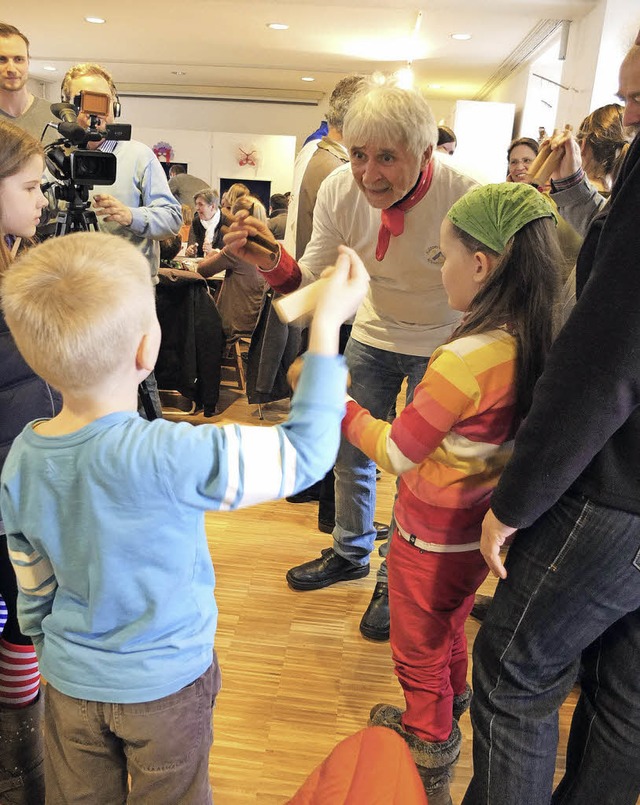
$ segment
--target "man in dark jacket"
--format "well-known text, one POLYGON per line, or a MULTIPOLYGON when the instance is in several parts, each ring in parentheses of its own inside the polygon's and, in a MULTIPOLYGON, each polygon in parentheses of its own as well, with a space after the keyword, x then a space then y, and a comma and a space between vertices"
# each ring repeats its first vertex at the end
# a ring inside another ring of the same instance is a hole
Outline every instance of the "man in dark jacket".
MULTIPOLYGON (((577 262, 577 304, 554 345, 545 371, 538 383, 532 407, 516 439, 514 454, 495 492, 483 528, 481 550, 493 572, 502 578, 474 647, 472 720, 474 728, 474 774, 463 804, 538 805, 578 805, 582 803, 635 804, 640 793, 640 545, 640 245, 640 138, 636 135, 607 206, 593 220, 577 262), (574 684, 581 664, 581 694, 573 717, 567 751, 566 774, 551 798, 557 746, 557 711, 574 684), (518 530, 503 567, 498 550, 518 530)), ((625 105, 624 122, 637 135, 640 124, 640 43, 633 47, 621 65, 619 97, 625 105)))
POLYGON ((169 188, 176 199, 183 205, 188 205, 195 212, 195 202, 194 197, 198 192, 208 188, 210 186, 203 180, 186 172, 184 166, 180 164, 173 164, 169 170, 169 188))
POLYGON ((268 223, 269 229, 273 232, 274 236, 277 240, 284 240, 287 221, 288 205, 286 197, 282 194, 275 194, 270 197, 270 211, 268 223))

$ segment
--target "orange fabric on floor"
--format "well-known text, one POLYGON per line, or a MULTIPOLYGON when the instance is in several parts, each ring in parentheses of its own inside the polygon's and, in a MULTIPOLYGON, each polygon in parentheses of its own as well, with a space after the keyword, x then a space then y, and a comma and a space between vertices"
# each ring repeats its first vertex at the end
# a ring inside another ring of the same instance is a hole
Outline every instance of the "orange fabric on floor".
POLYGON ((288 805, 427 805, 427 798, 416 768, 408 748, 403 740, 393 731, 384 727, 369 727, 341 741, 324 761, 315 769, 295 795, 289 800, 288 805))

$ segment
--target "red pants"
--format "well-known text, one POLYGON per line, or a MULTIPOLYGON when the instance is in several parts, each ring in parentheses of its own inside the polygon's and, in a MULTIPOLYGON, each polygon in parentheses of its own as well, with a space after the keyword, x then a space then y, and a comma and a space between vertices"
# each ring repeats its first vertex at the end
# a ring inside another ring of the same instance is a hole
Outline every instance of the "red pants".
POLYGON ((423 551, 411 544, 394 531, 388 558, 388 576, 390 611, 390 639, 396 674, 404 691, 406 708, 403 718, 403 727, 423 740, 431 742, 445 742, 451 734, 453 697, 465 691, 468 662, 467 643, 464 631, 464 623, 473 605, 474 594, 487 575, 488 568, 479 550, 456 553, 438 553, 423 551))

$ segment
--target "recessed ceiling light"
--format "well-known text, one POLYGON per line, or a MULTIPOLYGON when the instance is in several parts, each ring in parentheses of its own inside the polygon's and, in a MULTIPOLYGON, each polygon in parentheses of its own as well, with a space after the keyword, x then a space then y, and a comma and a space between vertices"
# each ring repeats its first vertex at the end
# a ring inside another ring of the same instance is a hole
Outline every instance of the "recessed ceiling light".
POLYGON ((413 71, 410 65, 408 65, 398 70, 395 74, 397 85, 402 89, 411 89, 414 84, 414 76, 413 71))
POLYGON ((106 22, 106 20, 102 18, 98 17, 85 17, 85 21, 95 24, 102 24, 106 22))
POLYGON ((268 26, 267 27, 273 30, 286 30, 290 27, 286 24, 282 23, 270 23, 266 25, 268 26))
POLYGON ((175 71, 171 71, 173 75, 180 76, 186 75, 186 72, 178 70, 173 70, 175 71))
POLYGON ((53 66, 49 65, 46 65, 42 68, 46 71, 50 71, 52 72, 57 70, 57 68, 53 66))
POLYGON ((310 76, 304 76, 306 77, 302 77, 301 80, 307 82, 311 82, 315 81, 315 78, 310 76))
POLYGON ((451 38, 455 40, 464 41, 470 40, 472 38, 471 34, 463 33, 453 33, 455 34, 451 34, 451 38))
POLYGON ((431 89, 441 89, 443 85, 439 84, 430 84, 427 86, 431 89))

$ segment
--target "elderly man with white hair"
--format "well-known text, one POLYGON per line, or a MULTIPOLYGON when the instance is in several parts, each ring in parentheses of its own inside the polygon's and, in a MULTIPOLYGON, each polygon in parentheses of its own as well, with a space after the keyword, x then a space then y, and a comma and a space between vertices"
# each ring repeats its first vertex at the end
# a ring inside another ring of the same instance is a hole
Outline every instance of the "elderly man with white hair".
MULTIPOLYGON (((252 233, 270 237, 267 229, 249 217, 233 225, 225 243, 256 264, 272 288, 284 294, 314 280, 336 258, 338 246, 343 243, 355 249, 363 260, 371 277, 370 291, 356 315, 345 356, 352 377, 351 395, 377 418, 385 418, 394 405, 403 381, 407 380, 407 400, 411 400, 416 384, 421 380, 432 351, 449 338, 458 315, 449 308, 440 275, 439 229, 450 206, 476 183, 443 161, 432 159, 438 131, 431 109, 419 92, 367 81, 351 104, 343 122, 343 139, 351 161, 332 172, 321 184, 315 208, 312 238, 298 263, 282 248, 271 260, 253 250, 245 238, 252 233)), ((374 546, 375 466, 363 453, 343 440, 335 467, 336 485, 336 523, 333 533, 333 546, 322 551, 321 557, 292 568, 287 574, 288 585, 297 590, 315 590, 338 582, 365 577, 369 572, 369 556, 374 546)), ((386 570, 383 564, 374 595, 361 624, 363 635, 375 639, 389 639, 389 617, 386 570)))

